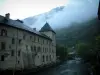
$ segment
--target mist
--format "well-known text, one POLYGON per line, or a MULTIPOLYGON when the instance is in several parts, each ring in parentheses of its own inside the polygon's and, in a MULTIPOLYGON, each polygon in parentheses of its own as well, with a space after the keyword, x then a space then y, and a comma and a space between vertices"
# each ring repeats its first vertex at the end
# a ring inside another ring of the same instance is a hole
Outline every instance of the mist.
POLYGON ((37 27, 35 28, 39 29, 46 23, 44 22, 48 22, 51 26, 53 29, 65 27, 69 26, 71 23, 79 23, 84 22, 97 17, 97 13, 98 9, 99 0, 68 0, 66 4, 66 5, 58 7, 60 8, 58 10, 58 8, 54 8, 54 9, 50 11, 40 15, 39 14, 37 18, 37 16, 27 18, 27 20, 25 22, 28 24, 32 25, 30 26, 33 27, 37 27), (26 22, 30 21, 28 20, 31 19, 31 22, 29 23, 26 22), (59 7, 63 7, 61 8, 59 7), (35 18, 35 22, 34 20, 35 18))
POLYGON ((79 22, 77 23, 84 22, 93 18, 97 17, 97 13, 99 0, 69 0, 69 3, 64 7, 66 8, 62 9, 64 10, 58 13, 53 17, 49 20, 49 21, 54 29, 55 28, 56 28, 64 26, 64 27, 69 25, 74 22, 79 22))

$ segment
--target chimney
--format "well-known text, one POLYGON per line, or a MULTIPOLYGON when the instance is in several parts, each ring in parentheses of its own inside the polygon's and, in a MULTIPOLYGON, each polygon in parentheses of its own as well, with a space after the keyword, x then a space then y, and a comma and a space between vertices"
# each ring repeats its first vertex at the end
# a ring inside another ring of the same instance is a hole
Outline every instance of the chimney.
POLYGON ((34 31, 36 31, 36 28, 33 28, 34 31))
POLYGON ((10 19, 10 13, 6 13, 8 14, 5 14, 5 18, 8 19, 10 19))

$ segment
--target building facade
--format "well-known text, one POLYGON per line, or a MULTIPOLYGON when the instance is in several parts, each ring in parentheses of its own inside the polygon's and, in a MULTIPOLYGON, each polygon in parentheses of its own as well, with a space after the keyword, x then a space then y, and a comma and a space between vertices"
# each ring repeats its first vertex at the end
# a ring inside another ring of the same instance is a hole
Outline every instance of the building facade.
POLYGON ((24 23, 22 21, 18 20, 14 20, 10 19, 10 15, 9 13, 5 15, 5 18, 4 16, 0 16, 0 69, 20 69, 33 68, 39 66, 50 65, 48 64, 55 63, 56 61, 56 44, 55 33, 52 29, 48 23, 47 23, 43 26, 39 32, 34 29, 27 27, 29 26, 24 25, 24 23))

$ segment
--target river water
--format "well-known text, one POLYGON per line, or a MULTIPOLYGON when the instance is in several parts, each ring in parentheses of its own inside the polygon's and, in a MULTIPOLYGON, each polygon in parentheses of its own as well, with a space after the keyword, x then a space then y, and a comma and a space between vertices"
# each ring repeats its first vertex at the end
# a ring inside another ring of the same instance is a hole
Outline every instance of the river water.
POLYGON ((81 60, 68 60, 70 61, 66 61, 60 65, 54 68, 51 68, 44 71, 33 74, 31 75, 89 75, 87 70, 87 66, 83 63, 82 64, 81 60))

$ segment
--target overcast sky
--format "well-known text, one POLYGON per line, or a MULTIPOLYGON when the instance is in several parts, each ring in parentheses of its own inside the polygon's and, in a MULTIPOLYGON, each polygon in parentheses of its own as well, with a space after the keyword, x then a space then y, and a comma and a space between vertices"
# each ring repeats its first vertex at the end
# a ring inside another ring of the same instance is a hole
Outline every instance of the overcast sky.
POLYGON ((52 19, 51 17, 51 22, 55 24, 56 25, 60 24, 60 23, 64 22, 62 23, 65 23, 65 25, 74 21, 76 22, 78 21, 82 21, 95 17, 97 14, 99 0, 0 0, 0 15, 6 15, 4 14, 9 13, 11 14, 11 18, 14 19, 23 19, 28 17, 37 15, 43 13, 47 12, 54 8, 61 6, 65 6, 64 11, 63 9, 62 13, 57 13, 52 19), (59 23, 57 22, 61 22, 59 23))
POLYGON ((0 0, 0 15, 4 15, 6 13, 10 13, 11 14, 11 18, 15 19, 20 18, 18 19, 23 19, 27 17, 36 15, 49 11, 54 8, 59 6, 63 6, 63 5, 67 4, 67 0, 0 0))

